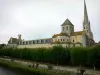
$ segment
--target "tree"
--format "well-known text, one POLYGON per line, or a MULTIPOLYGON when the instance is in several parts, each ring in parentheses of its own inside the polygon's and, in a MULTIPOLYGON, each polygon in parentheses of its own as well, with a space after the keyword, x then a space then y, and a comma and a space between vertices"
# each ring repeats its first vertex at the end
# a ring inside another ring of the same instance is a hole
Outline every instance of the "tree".
POLYGON ((0 44, 0 49, 1 49, 7 45, 5 44, 0 44))

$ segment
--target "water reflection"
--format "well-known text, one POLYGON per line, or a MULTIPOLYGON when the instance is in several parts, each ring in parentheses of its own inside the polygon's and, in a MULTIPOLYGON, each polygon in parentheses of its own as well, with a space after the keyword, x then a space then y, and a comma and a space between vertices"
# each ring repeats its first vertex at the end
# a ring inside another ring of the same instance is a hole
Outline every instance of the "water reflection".
POLYGON ((6 69, 7 68, 0 67, 0 75, 22 75, 18 73, 17 72, 6 69))

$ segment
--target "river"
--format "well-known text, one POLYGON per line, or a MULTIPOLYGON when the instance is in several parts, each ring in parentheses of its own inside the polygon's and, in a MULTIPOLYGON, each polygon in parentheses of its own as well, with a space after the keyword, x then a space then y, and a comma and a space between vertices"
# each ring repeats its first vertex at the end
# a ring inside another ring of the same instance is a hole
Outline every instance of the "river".
POLYGON ((8 69, 1 67, 0 68, 0 75, 22 75, 22 74, 8 69))

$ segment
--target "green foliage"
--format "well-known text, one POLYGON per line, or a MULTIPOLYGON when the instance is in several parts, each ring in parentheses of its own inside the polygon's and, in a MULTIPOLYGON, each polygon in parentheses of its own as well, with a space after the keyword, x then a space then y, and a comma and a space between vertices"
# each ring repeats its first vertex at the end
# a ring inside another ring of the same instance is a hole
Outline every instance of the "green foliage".
POLYGON ((77 48, 72 48, 70 52, 71 61, 73 65, 85 65, 87 61, 87 48, 79 47, 75 47, 77 48))
POLYGON ((88 51, 88 63, 90 66, 94 66, 93 65, 99 68, 100 68, 100 44, 98 45, 97 45, 91 48, 91 51, 88 51))
POLYGON ((48 63, 60 65, 70 65, 68 64, 76 66, 80 65, 89 66, 91 66, 91 68, 94 64, 95 66, 100 68, 100 45, 95 45, 97 46, 89 47, 82 47, 68 48, 64 48, 60 46, 56 46, 52 48, 38 48, 28 49, 29 48, 20 49, 16 48, 12 49, 14 48, 9 48, 5 49, 5 48, 0 49, 0 56, 9 56, 9 57, 21 59, 34 61, 39 62, 48 63))
POLYGON ((58 46, 60 47, 56 46, 58 47, 48 48, 50 49, 44 48, 40 48, 28 49, 29 48, 20 49, 16 48, 12 49, 14 48, 1 49, 0 52, 0 56, 9 56, 9 57, 22 59, 34 61, 40 62, 44 62, 48 63, 46 62, 56 64, 56 63, 61 64, 67 64, 70 59, 69 58, 69 51, 65 48, 58 46))
POLYGON ((18 63, 12 62, 10 61, 0 60, 0 66, 2 66, 8 68, 12 70, 14 70, 22 72, 22 75, 34 75, 32 74, 37 75, 52 75, 54 74, 50 74, 48 71, 37 68, 27 67, 29 66, 22 65, 18 63))
POLYGON ((22 64, 11 61, 4 60, 0 60, 0 66, 10 69, 10 70, 19 72, 21 75, 70 75, 71 73, 71 71, 61 71, 57 70, 59 71, 55 70, 51 70, 53 69, 53 66, 51 65, 49 65, 49 69, 43 69, 31 67, 27 65, 22 65, 22 64))
POLYGON ((5 44, 0 44, 0 49, 5 47, 7 45, 5 44))

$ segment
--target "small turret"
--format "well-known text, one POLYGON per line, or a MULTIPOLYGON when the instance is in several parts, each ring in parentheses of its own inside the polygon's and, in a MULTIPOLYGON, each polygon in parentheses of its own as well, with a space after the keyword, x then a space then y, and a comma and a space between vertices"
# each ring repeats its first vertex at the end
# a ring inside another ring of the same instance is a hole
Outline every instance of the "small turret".
POLYGON ((21 34, 18 35, 18 40, 21 41, 22 39, 21 38, 21 34))

